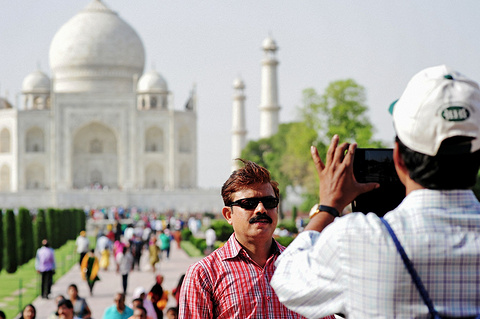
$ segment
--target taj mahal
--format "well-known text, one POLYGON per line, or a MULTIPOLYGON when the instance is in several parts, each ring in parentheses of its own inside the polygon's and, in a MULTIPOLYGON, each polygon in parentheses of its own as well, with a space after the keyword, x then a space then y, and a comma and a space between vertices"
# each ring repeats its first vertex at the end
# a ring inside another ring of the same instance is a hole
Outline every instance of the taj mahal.
MULTIPOLYGON (((3 207, 77 207, 119 205, 188 212, 220 211, 223 206, 219 189, 201 189, 197 187, 197 113, 202 111, 197 105, 197 92, 193 86, 188 103, 180 109, 176 108, 166 80, 155 70, 145 71, 145 50, 141 39, 134 29, 100 0, 93 0, 82 10, 65 23, 56 33, 50 45, 49 55, 51 78, 39 69, 24 77, 20 100, 15 106, 5 98, 0 98, 0 199, 3 207)), ((276 42, 269 36, 263 43, 265 54, 262 64, 261 138, 275 133, 278 127, 279 108, 277 98, 276 67, 278 63, 275 57, 276 42)), ((241 78, 233 80, 232 158, 238 157, 246 142, 244 95, 245 86, 241 78)))

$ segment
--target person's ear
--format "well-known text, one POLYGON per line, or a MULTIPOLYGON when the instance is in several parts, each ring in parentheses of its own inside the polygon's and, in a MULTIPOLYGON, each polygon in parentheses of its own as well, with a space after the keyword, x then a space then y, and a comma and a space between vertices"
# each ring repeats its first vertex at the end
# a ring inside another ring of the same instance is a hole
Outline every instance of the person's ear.
POLYGON ((222 210, 222 214, 229 224, 232 225, 232 216, 231 216, 233 212, 232 211, 232 207, 226 206, 224 206, 222 210))

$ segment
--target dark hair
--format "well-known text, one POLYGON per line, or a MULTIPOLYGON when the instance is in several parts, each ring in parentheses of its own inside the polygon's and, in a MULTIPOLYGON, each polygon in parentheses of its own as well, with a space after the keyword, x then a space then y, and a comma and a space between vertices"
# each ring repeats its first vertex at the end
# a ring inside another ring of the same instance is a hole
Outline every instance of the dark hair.
POLYGON ((132 300, 132 304, 135 302, 140 302, 143 306, 143 299, 139 297, 140 298, 136 298, 132 300))
POLYGON ((2 319, 6 319, 6 317, 5 313, 1 310, 0 311, 0 318, 2 319))
POLYGON ((61 306, 65 306, 70 309, 73 309, 73 305, 71 301, 68 299, 63 299, 58 302, 57 309, 61 307, 61 306))
POLYGON ((70 284, 68 288, 74 288, 78 293, 78 288, 76 284, 70 284))
POLYGON ((27 304, 23 309, 21 314, 20 319, 23 319, 24 318, 23 313, 27 307, 31 307, 33 310, 34 314, 34 318, 36 318, 36 308, 32 305, 34 304, 27 304))
POLYGON ((238 169, 233 172, 228 179, 224 184, 221 191, 222 196, 225 206, 230 206, 233 200, 233 194, 238 191, 245 189, 252 185, 270 183, 274 191, 276 197, 279 198, 279 194, 278 183, 272 180, 271 179, 269 171, 265 168, 253 162, 242 159, 236 159, 244 163, 244 167, 238 169))
POLYGON ((480 164, 480 150, 473 153, 466 153, 462 154, 456 153, 442 152, 442 147, 447 148, 449 144, 458 141, 458 137, 447 139, 443 142, 438 154, 434 156, 426 155, 412 150, 402 143, 397 136, 396 141, 398 144, 399 152, 409 173, 410 178, 425 188, 440 190, 465 189, 471 188, 475 185, 480 164))

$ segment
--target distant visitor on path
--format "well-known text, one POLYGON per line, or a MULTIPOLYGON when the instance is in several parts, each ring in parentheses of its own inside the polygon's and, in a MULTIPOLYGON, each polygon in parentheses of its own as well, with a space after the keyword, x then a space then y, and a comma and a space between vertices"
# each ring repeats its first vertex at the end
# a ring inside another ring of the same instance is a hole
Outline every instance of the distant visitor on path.
POLYGON ((21 319, 35 319, 36 317, 36 308, 31 304, 27 304, 22 311, 20 318, 21 319))
POLYGON ((120 273, 122 276, 122 280, 123 292, 126 296, 128 281, 128 277, 129 273, 133 270, 133 265, 134 261, 133 256, 130 251, 130 248, 125 246, 124 248, 123 246, 123 252, 118 255, 117 260, 117 273, 120 273))
POLYGON ((206 257, 188 268, 180 293, 180 318, 268 318, 272 319, 283 318, 303 318, 302 316, 286 308, 279 300, 269 283, 274 271, 274 262, 285 248, 275 241, 272 236, 277 224, 278 218, 279 191, 277 182, 271 180, 269 171, 253 162, 241 160, 245 166, 233 172, 223 186, 221 194, 225 205, 222 211, 224 218, 233 226, 234 232, 224 246, 216 250, 206 257))
POLYGON ((108 269, 110 262, 110 253, 112 249, 113 243, 106 235, 103 234, 98 237, 96 245, 96 251, 101 257, 99 263, 99 267, 104 270, 108 270, 108 269))
POLYGON ((133 315, 133 310, 129 307, 125 305, 125 295, 122 293, 116 293, 114 297, 114 305, 111 306, 107 308, 104 312, 102 319, 126 319, 133 315))
POLYGON ((164 291, 162 284, 164 279, 163 275, 157 275, 156 277, 156 281, 155 283, 150 290, 148 294, 148 298, 152 303, 158 319, 164 318, 163 317, 163 310, 165 307, 167 303, 168 299, 168 292, 164 291))
POLYGON ((73 306, 73 308, 74 316, 80 318, 85 319, 89 319, 91 316, 91 312, 89 307, 85 299, 80 297, 78 294, 78 288, 75 284, 71 284, 68 288, 67 292, 70 300, 73 306))
POLYGON ((77 237, 76 242, 76 246, 77 252, 79 255, 79 264, 81 265, 83 259, 89 250, 89 240, 86 236, 86 232, 85 231, 81 231, 79 236, 77 237))
POLYGON ((45 238, 42 242, 42 247, 37 250, 35 262, 35 268, 37 272, 41 274, 41 295, 43 299, 48 299, 51 290, 53 279, 53 275, 55 272, 56 265, 55 264, 55 258, 53 249, 49 246, 49 242, 45 238))
POLYGON ((142 287, 137 287, 137 289, 136 287, 132 296, 133 299, 141 299, 142 301, 142 305, 146 310, 148 319, 158 319, 154 306, 151 300, 147 298, 146 290, 142 287))
POLYGON ((152 235, 149 242, 149 262, 151 266, 152 272, 155 273, 156 269, 156 264, 160 261, 160 257, 161 251, 157 244, 157 240, 155 236, 156 235, 152 235))
POLYGON ((78 319, 79 317, 74 317, 74 312, 73 305, 71 301, 66 299, 63 299, 58 303, 57 308, 57 314, 59 319, 78 319))
POLYGON ((95 256, 94 249, 91 249, 90 252, 85 255, 82 261, 81 266, 81 271, 82 279, 86 281, 89 287, 90 295, 91 297, 93 294, 93 289, 95 282, 100 280, 98 275, 99 267, 99 262, 97 257, 95 256))
POLYGON ((216 239, 216 235, 215 230, 210 227, 205 232, 205 237, 207 248, 206 247, 207 251, 208 254, 212 252, 214 248, 214 246, 216 239))

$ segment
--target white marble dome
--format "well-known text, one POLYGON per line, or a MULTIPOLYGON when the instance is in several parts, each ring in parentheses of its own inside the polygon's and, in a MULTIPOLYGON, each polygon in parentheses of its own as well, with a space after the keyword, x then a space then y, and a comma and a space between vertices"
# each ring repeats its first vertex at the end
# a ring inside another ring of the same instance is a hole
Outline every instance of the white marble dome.
POLYGON ((263 49, 266 50, 271 51, 275 51, 279 48, 278 47, 276 43, 273 38, 269 36, 270 37, 265 38, 262 44, 263 49))
POLYGON ((48 76, 39 70, 36 70, 25 77, 22 84, 22 92, 27 93, 33 92, 36 93, 50 93, 50 80, 48 76))
POLYGON ((120 92, 133 91, 133 79, 135 75, 139 75, 143 73, 145 58, 145 51, 142 41, 134 29, 99 0, 94 0, 59 29, 52 40, 49 57, 54 80, 54 88, 55 92, 83 92, 87 91, 120 92))
POLYGON ((163 77, 155 70, 150 71, 145 73, 139 80, 137 87, 137 92, 140 93, 157 92, 161 93, 164 92, 168 92, 168 88, 167 83, 163 77))

